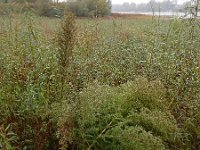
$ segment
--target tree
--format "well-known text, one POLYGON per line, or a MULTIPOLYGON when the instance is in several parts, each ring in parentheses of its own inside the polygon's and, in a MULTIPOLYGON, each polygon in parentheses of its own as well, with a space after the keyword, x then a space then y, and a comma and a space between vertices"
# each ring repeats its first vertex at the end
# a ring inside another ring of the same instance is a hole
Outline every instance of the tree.
POLYGON ((109 0, 70 0, 72 1, 68 1, 68 10, 74 13, 75 15, 80 16, 94 16, 92 17, 104 16, 109 15, 111 12, 111 1, 109 0))

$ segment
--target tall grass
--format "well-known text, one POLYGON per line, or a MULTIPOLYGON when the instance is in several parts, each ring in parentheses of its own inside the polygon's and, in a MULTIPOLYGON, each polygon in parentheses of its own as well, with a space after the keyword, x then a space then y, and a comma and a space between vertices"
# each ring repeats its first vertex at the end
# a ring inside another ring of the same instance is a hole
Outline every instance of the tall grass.
POLYGON ((76 19, 71 15, 67 16, 59 28, 55 27, 61 20, 36 17, 30 14, 15 18, 0 18, 0 124, 0 149, 35 149, 39 150, 48 149, 136 149, 159 149, 199 149, 200 131, 199 127, 200 117, 199 111, 200 67, 199 39, 200 35, 199 28, 199 20, 193 19, 183 20, 179 19, 165 20, 154 18, 153 20, 109 19, 82 20, 76 19), (45 28, 41 28, 41 24, 45 25, 45 28))

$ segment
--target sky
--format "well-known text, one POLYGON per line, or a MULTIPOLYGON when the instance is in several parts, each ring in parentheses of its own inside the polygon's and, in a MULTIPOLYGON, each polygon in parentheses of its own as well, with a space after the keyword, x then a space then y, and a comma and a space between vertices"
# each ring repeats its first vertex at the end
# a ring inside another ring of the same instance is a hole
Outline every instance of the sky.
MULTIPOLYGON (((138 4, 141 3, 146 3, 150 1, 151 0, 111 0, 113 4, 121 4, 125 2, 129 2, 129 3, 133 2, 138 4)), ((188 0, 178 0, 179 5, 180 4, 188 0)), ((159 1, 164 1, 162 0, 156 0, 159 1)))
MULTIPOLYGON (((130 2, 129 3, 133 2, 138 4, 142 3, 146 3, 150 1, 151 0, 111 0, 112 2, 112 4, 122 4, 126 2, 130 2)), ((187 0, 178 0, 178 3, 181 4, 186 1, 189 1, 187 0)), ((155 0, 158 1, 164 1, 162 0, 155 0)), ((67 1, 65 0, 59 0, 62 1, 67 1)))

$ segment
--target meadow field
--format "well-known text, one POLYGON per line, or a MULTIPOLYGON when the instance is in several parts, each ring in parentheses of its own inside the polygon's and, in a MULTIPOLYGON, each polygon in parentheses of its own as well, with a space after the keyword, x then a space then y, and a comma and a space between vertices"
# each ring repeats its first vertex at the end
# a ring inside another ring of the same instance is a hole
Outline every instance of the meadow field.
POLYGON ((60 149, 81 150, 200 150, 200 22, 194 18, 188 19, 164 18, 141 16, 119 16, 94 19, 76 18, 71 14, 62 19, 38 17, 28 13, 27 14, 13 17, 0 16, 0 149, 5 150, 55 150, 60 149))

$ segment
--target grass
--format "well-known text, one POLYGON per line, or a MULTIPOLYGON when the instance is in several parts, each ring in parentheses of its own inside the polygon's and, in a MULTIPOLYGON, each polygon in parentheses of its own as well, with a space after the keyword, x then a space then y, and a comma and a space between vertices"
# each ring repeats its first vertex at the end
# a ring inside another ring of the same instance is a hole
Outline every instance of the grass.
POLYGON ((199 127, 200 117, 199 110, 200 56, 199 49, 200 43, 199 20, 189 20, 137 17, 121 17, 94 19, 80 19, 69 16, 65 20, 37 17, 30 14, 22 16, 0 18, 0 145, 0 149, 35 149, 39 150, 48 149, 131 149, 135 150, 150 149, 199 149, 200 131, 199 127))

